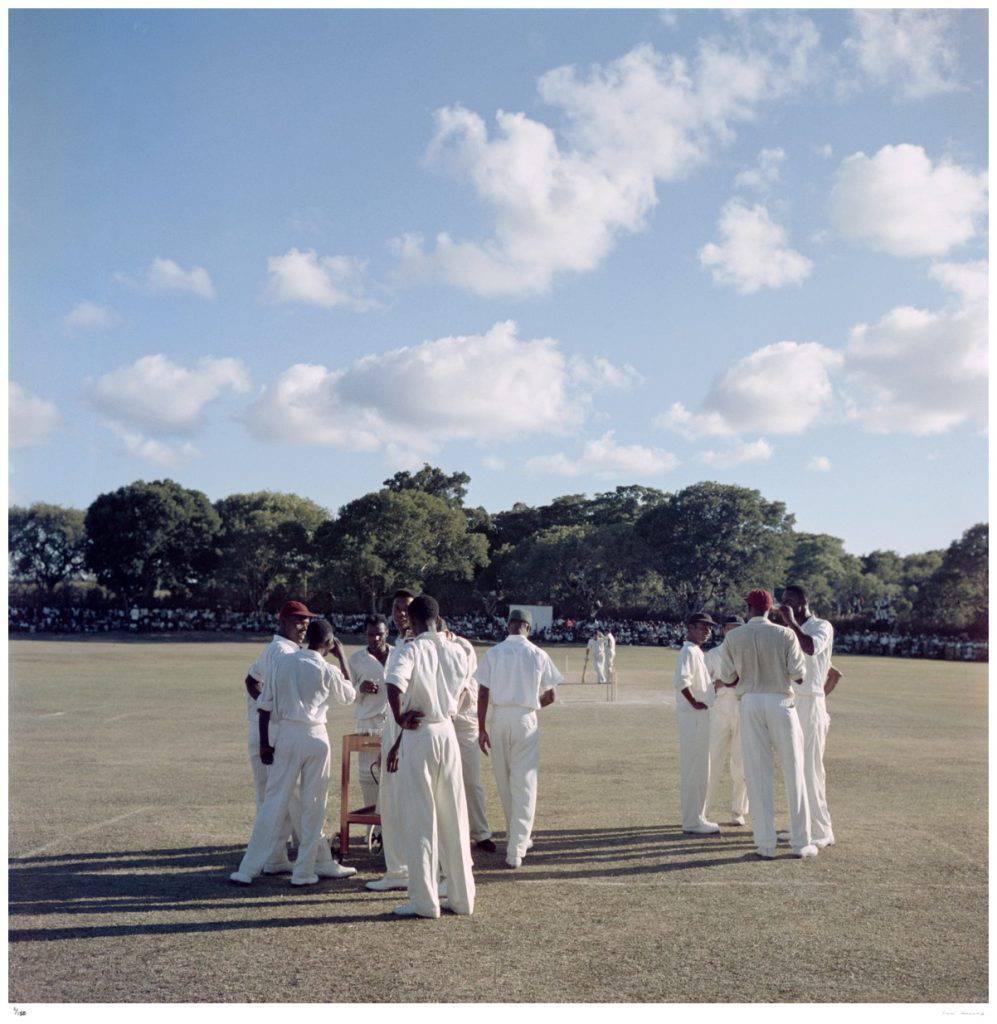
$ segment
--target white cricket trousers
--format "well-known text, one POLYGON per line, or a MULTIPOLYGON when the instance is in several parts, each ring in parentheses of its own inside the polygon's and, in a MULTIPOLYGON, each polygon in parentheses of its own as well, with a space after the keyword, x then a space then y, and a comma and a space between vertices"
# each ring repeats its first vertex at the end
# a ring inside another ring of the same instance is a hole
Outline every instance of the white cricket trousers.
POLYGON ((495 707, 489 732, 494 775, 507 824, 507 860, 511 861, 525 856, 532 831, 535 815, 540 751, 537 712, 520 706, 495 707))
POLYGON ((315 867, 328 865, 332 858, 327 844, 322 836, 330 774, 330 748, 326 725, 286 721, 281 722, 275 745, 274 762, 269 771, 264 802, 257 815, 250 841, 239 868, 240 872, 255 877, 269 861, 275 844, 281 840, 281 829, 295 785, 300 779, 301 795, 301 828, 297 858, 294 865, 293 879, 305 879, 314 874, 315 867))
MULTIPOLYGON (((297 843, 301 833, 301 804, 299 788, 296 784, 291 794, 284 823, 269 862, 281 862, 286 860, 286 843, 289 836, 297 843)), ((248 755, 253 776, 257 813, 258 815, 265 799, 267 783, 271 767, 262 763, 260 757, 259 734, 258 727, 251 727, 248 739, 248 755)), ((271 741, 276 749, 277 723, 271 721, 269 733, 271 741)))
POLYGON ((479 732, 477 720, 458 715, 453 718, 455 731, 460 753, 462 774, 469 821, 470 837, 475 843, 491 838, 491 833, 487 822, 485 794, 480 775, 481 752, 478 742, 479 732))
MULTIPOLYGON (((379 785, 372 770, 378 759, 378 753, 360 751, 358 755, 358 768, 359 782, 365 807, 373 807, 377 805, 379 785)), ((386 715, 381 714, 356 720, 356 733, 379 736, 383 735, 386 715)))
POLYGON ((414 730, 405 730, 400 748, 398 773, 408 877, 409 901, 420 916, 439 916, 438 880, 441 866, 447 880, 449 908, 457 914, 472 914, 474 905, 475 885, 472 873, 467 811, 461 774, 460 754, 452 721, 448 719, 427 723, 424 718, 414 730))
POLYGON ((378 791, 377 806, 381 821, 382 850, 385 861, 385 879, 402 884, 407 884, 408 872, 404 842, 404 825, 402 815, 400 784, 401 769, 396 773, 387 772, 388 754, 400 731, 392 715, 387 720, 382 737, 380 781, 378 791))
POLYGON ((597 657, 594 661, 594 666, 599 684, 604 684, 608 682, 606 659, 597 657))
POLYGON ((747 815, 749 806, 745 779, 740 734, 740 716, 737 697, 728 689, 718 691, 716 702, 709 711, 710 725, 710 772, 707 796, 707 812, 719 802, 721 782, 729 766, 732 783, 730 808, 734 817, 747 815))
POLYGON ((796 697, 797 711, 803 735, 804 759, 804 771, 811 825, 811 837, 813 841, 833 840, 833 833, 831 819, 827 805, 824 754, 830 718, 826 708, 826 697, 821 694, 804 694, 796 697))
POLYGON ((747 693, 740 699, 742 748, 748 795, 750 801, 754 839, 758 848, 774 851, 777 843, 773 789, 773 747, 783 768, 789 816, 791 846, 797 851, 810 844, 810 822, 803 766, 803 737, 795 705, 796 698, 772 693, 747 693))
POLYGON ((676 714, 680 751, 680 798, 682 825, 683 830, 691 830, 708 822, 705 814, 710 771, 710 713, 706 710, 697 710, 688 705, 686 698, 679 693, 676 714))

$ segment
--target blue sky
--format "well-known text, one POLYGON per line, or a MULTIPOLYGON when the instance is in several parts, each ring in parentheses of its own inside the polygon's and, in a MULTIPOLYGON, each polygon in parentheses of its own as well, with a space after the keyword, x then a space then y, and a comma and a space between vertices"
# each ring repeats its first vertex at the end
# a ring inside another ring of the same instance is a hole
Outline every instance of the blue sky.
POLYGON ((987 12, 451 11, 327 12, 21 11, 10 13, 11 502, 50 501, 84 507, 99 493, 137 479, 171 477, 212 497, 260 489, 297 491, 334 510, 397 470, 427 461, 472 475, 469 500, 492 510, 636 482, 673 490, 705 478, 755 487, 796 513, 798 528, 842 536, 849 550, 941 548, 986 515, 987 12))

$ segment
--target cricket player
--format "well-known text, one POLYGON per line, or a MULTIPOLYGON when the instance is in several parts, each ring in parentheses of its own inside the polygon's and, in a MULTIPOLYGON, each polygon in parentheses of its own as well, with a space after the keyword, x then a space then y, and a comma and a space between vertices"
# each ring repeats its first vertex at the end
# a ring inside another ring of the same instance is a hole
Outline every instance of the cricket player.
POLYGON ((613 633, 607 630, 604 635, 605 640, 606 658, 606 670, 608 682, 612 682, 615 669, 616 641, 613 633))
MULTIPOLYGON (((350 676, 358 692, 355 708, 355 732, 382 737, 388 712, 384 673, 390 651, 387 621, 383 615, 370 615, 365 619, 366 648, 356 651, 349 659, 350 676)), ((361 789, 365 807, 375 807, 378 800, 378 782, 373 773, 373 767, 378 760, 377 753, 361 752, 358 756, 361 789)))
POLYGON ((604 635, 601 630, 597 630, 588 641, 587 648, 588 653, 591 658, 596 674, 598 684, 604 684, 608 681, 606 671, 606 647, 604 635))
POLYGON ((533 845, 532 832, 536 806, 539 759, 538 711, 554 702, 556 688, 564 679, 548 655, 527 639, 533 622, 530 611, 512 609, 508 621, 506 639, 485 653, 477 667, 479 745, 483 753, 493 752, 493 769, 507 824, 506 864, 511 868, 519 868, 528 849, 533 845), (486 727, 486 718, 490 702, 494 707, 490 735, 486 727))
MULTIPOLYGON (((710 774, 707 795, 707 811, 717 803, 721 781, 728 765, 732 781, 731 802, 732 825, 743 826, 748 810, 747 788, 745 783, 740 733, 740 715, 735 683, 726 684, 719 679, 722 644, 706 652, 704 656, 708 673, 714 684, 716 695, 714 703, 710 710, 710 774)), ((724 618, 722 627, 724 636, 745 623, 740 615, 729 615, 724 618)))
POLYGON ((741 739, 747 787, 751 808, 754 836, 759 856, 768 860, 775 856, 777 839, 774 815, 773 784, 773 747, 782 763, 790 822, 790 841, 794 855, 804 858, 816 856, 819 850, 811 842, 809 812, 803 766, 803 738, 795 704, 795 696, 806 670, 803 653, 793 632, 769 620, 768 613, 774 602, 768 591, 758 589, 747 594, 748 622, 728 634, 722 646, 720 679, 727 683, 737 680, 741 698, 741 739))
POLYGON ((322 830, 325 818, 331 759, 326 720, 329 701, 345 705, 353 702, 356 694, 346 674, 324 660, 331 651, 345 670, 344 652, 328 621, 313 619, 306 629, 307 648, 279 659, 269 674, 258 702, 261 734, 266 732, 271 716, 279 726, 264 802, 258 813, 250 841, 238 870, 229 876, 233 882, 249 885, 260 872, 275 844, 281 837, 281 827, 294 786, 300 781, 302 811, 298 852, 290 884, 300 886, 316 884, 320 878, 345 878, 357 873, 355 868, 342 866, 333 860, 322 830))
POLYGON ((831 674, 834 631, 831 623, 812 614, 803 587, 789 584, 783 591, 780 611, 787 626, 796 636, 805 657, 806 670, 803 683, 797 696, 797 710, 803 735, 804 765, 813 844, 822 849, 835 843, 826 795, 826 780, 823 760, 830 719, 826 709, 825 693, 828 680, 832 690, 840 677, 840 673, 831 674))
MULTIPOLYGON (((381 820, 382 847, 386 870, 382 877, 366 883, 366 888, 373 891, 405 890, 408 885, 408 869, 406 864, 403 837, 403 832, 397 775, 387 772, 385 768, 387 752, 401 735, 389 706, 382 734, 381 767, 378 797, 378 810, 381 820)), ((392 618, 398 631, 398 639, 392 650, 401 650, 413 638, 407 609, 415 597, 410 590, 400 589, 394 593, 392 604, 392 618)))
MULTIPOLYGON (((271 757, 264 761, 261 755, 261 738, 257 701, 279 658, 298 652, 310 620, 317 617, 301 601, 291 600, 283 605, 278 616, 278 630, 270 643, 251 666, 244 682, 247 693, 248 754, 253 777, 257 811, 258 815, 264 801, 271 757)), ((299 828, 301 812, 300 800, 296 789, 289 799, 287 820, 270 859, 263 869, 265 874, 292 873, 293 865, 287 856, 286 840, 291 835, 300 836, 299 828)), ((276 725, 273 724, 263 749, 272 749, 276 739, 276 725)))
POLYGON ((477 717, 478 686, 475 676, 477 665, 477 655, 471 642, 447 630, 446 623, 441 620, 437 627, 448 639, 462 648, 467 660, 467 671, 456 699, 456 711, 453 717, 454 725, 461 757, 462 775, 468 812, 470 836, 476 847, 486 852, 495 852, 496 848, 487 820, 485 794, 480 775, 481 752, 478 743, 479 732, 477 717))
POLYGON ((713 834, 721 832, 719 825, 706 818, 707 797, 710 774, 710 710, 715 694, 702 649, 716 623, 708 613, 696 613, 687 619, 687 638, 680 651, 675 671, 676 713, 680 752, 680 799, 683 832, 694 834, 713 834))
POLYGON ((459 751, 452 716, 456 709, 455 695, 459 692, 468 669, 464 651, 435 630, 440 608, 435 599, 424 594, 412 600, 407 609, 414 639, 391 652, 386 669, 388 700, 399 734, 386 756, 386 775, 397 775, 408 877, 409 900, 392 911, 399 916, 439 917, 441 907, 466 916, 473 912, 475 886, 472 871, 468 822, 459 751), (448 896, 441 901, 437 890, 440 867, 447 878, 448 896))

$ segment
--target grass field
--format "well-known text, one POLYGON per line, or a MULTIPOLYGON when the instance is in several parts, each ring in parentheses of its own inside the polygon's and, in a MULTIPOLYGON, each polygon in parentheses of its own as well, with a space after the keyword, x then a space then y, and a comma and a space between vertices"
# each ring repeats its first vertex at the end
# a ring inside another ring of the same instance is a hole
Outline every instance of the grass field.
MULTIPOLYGON (((251 830, 254 809, 246 751, 242 678, 262 643, 106 642, 15 640, 10 643, 10 902, 9 999, 14 1002, 634 1001, 691 1002, 974 1002, 987 1000, 987 666, 852 657, 834 659, 846 676, 829 703, 828 787, 837 844, 812 861, 755 859, 749 829, 727 828, 720 837, 687 838, 678 828, 678 764, 670 650, 619 648, 619 700, 611 705, 595 685, 565 687, 560 702, 542 714, 542 758, 535 847, 519 872, 504 869, 502 854, 476 854, 477 905, 473 917, 398 921, 389 914, 400 896, 363 891, 378 866, 363 850, 356 878, 293 890, 285 878, 263 878, 246 890, 228 884, 251 830)), ((505 827, 487 761, 485 781, 493 830, 505 827)), ((335 749, 350 720, 340 709, 329 724, 335 749)), ((338 823, 338 788, 333 787, 327 821, 338 823)), ((568 669, 577 681, 583 657, 574 649, 568 669)))

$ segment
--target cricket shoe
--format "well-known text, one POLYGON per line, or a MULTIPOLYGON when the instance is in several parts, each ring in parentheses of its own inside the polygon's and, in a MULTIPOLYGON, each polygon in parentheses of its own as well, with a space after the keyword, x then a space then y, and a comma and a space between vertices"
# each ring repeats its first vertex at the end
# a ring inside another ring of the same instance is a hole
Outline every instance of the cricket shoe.
POLYGON ((719 824, 706 821, 688 829, 683 829, 683 834, 700 834, 704 835, 711 834, 719 834, 721 830, 719 824))
POLYGON ((797 850, 793 850, 793 856, 803 859, 807 859, 815 857, 818 855, 818 847, 812 843, 797 850))
POLYGON ((379 879, 373 880, 366 883, 366 889, 377 892, 396 891, 404 891, 408 889, 407 881, 403 880, 387 878, 386 876, 379 879))
POLYGON ((439 909, 434 913, 426 913, 416 908, 415 904, 410 901, 393 908, 392 912, 395 916, 402 917, 420 917, 430 919, 434 919, 440 916, 439 909))
POLYGON ((773 859, 777 856, 775 850, 771 848, 766 848, 758 847, 756 853, 762 859, 773 859))
POLYGON ((294 864, 286 857, 281 861, 275 861, 264 866, 263 871, 263 875, 271 875, 288 874, 292 873, 294 869, 294 864))
POLYGON ((820 849, 824 849, 827 847, 835 845, 835 840, 833 835, 826 838, 818 839, 813 840, 813 845, 820 849))
POLYGON ((350 877, 357 873, 357 868, 350 866, 345 866, 334 860, 329 864, 316 867, 315 872, 320 878, 325 878, 340 879, 350 877))
POLYGON ((231 882, 246 886, 251 885, 253 881, 253 877, 245 873, 237 871, 230 874, 229 879, 231 882))

